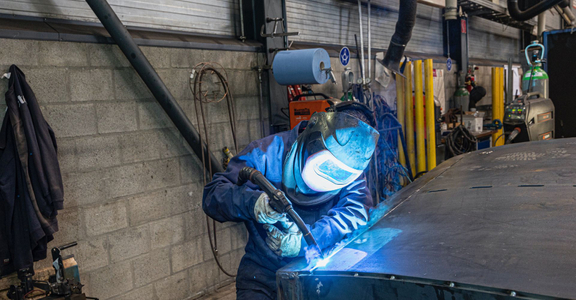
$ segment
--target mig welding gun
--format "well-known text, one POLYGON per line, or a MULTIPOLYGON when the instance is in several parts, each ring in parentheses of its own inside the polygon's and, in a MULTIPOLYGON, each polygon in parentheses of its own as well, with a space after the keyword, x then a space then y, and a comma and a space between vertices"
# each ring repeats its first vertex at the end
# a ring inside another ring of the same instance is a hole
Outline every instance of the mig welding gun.
POLYGON ((265 177, 261 172, 253 168, 245 167, 240 171, 237 184, 241 186, 242 185, 249 181, 259 186, 268 196, 270 200, 270 206, 276 211, 280 213, 286 213, 297 226, 302 233, 307 244, 310 250, 310 247, 317 251, 318 255, 322 258, 322 252, 310 231, 296 211, 294 210, 290 201, 281 190, 275 188, 265 177))

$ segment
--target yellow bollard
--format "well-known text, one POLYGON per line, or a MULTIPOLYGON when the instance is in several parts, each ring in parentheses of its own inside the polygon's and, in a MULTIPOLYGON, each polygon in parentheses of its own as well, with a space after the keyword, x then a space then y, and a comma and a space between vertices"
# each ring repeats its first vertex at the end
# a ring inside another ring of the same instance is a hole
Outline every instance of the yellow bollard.
POLYGON ((417 170, 417 174, 421 173, 426 171, 426 158, 425 135, 424 113, 423 88, 422 61, 418 60, 419 61, 415 61, 414 76, 415 80, 414 79, 415 101, 415 108, 416 130, 416 149, 417 161, 416 166, 417 170))
MULTIPOLYGON (((503 121, 504 114, 503 89, 503 68, 492 68, 492 120, 499 119, 497 120, 503 121)), ((492 135, 492 143, 494 147, 504 145, 503 129, 501 129, 492 135)))
MULTIPOLYGON (((404 125, 405 127, 405 103, 404 105, 405 100, 404 91, 405 85, 403 76, 397 75, 396 78, 397 105, 397 112, 398 120, 402 128, 400 129, 405 137, 404 125)), ((406 162, 400 135, 398 137, 398 148, 399 160, 402 166, 406 167, 406 162)))
POLYGON ((425 67, 425 84, 426 106, 425 104, 426 112, 426 121, 427 143, 427 161, 428 171, 430 171, 436 167, 436 153, 435 110, 434 94, 433 81, 433 63, 432 59, 428 59, 424 61, 425 67))
POLYGON ((406 78, 404 79, 405 85, 404 93, 405 97, 405 116, 406 114, 405 123, 406 123, 405 130, 405 135, 406 139, 408 156, 410 165, 409 167, 413 175, 416 175, 415 164, 415 152, 414 129, 414 108, 413 104, 412 83, 412 62, 407 62, 405 73, 406 78))

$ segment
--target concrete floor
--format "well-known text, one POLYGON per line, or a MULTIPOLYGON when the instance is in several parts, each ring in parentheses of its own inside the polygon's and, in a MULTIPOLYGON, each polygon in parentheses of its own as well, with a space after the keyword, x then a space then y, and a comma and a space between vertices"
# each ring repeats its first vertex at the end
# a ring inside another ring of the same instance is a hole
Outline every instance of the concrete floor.
POLYGON ((233 282, 229 284, 218 289, 215 293, 199 298, 198 300, 235 300, 236 298, 236 293, 235 282, 233 282))

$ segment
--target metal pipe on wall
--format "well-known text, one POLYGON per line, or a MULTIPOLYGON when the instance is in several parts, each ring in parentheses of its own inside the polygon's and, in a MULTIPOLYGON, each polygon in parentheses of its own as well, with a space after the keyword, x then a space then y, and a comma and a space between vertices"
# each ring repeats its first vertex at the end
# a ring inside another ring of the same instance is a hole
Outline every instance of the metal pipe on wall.
POLYGON ((413 104, 412 81, 412 62, 406 62, 406 68, 404 74, 406 78, 404 79, 405 83, 405 87, 404 92, 405 99, 404 103, 406 108, 405 111, 406 119, 405 117, 406 126, 405 133, 406 135, 408 158, 409 167, 412 173, 412 174, 416 175, 415 162, 416 162, 415 155, 414 125, 414 108, 413 104))
POLYGON ((425 134, 424 109, 423 94, 423 89, 422 62, 422 60, 415 61, 414 75, 415 81, 414 79, 415 104, 416 138, 416 153, 417 161, 416 165, 417 171, 415 178, 421 173, 426 171, 426 157, 425 134))
POLYGON ((426 111, 427 153, 427 168, 429 172, 436 167, 436 133, 435 110, 434 92, 433 75, 433 59, 428 59, 424 61, 425 75, 425 84, 426 106, 425 104, 426 111))
MULTIPOLYGON (((360 31, 360 49, 361 68, 362 84, 364 85, 366 84, 365 63, 364 51, 363 28, 361 4, 361 0, 358 0, 359 23, 360 31)), ((364 99, 361 100, 364 101, 364 99)))
POLYGON ((538 29, 537 36, 541 43, 543 40, 543 32, 545 31, 546 25, 546 12, 545 12, 538 14, 538 29))
POLYGON ((206 157, 205 165, 208 170, 211 166, 214 173, 223 171, 220 161, 215 158, 207 149, 206 145, 200 140, 199 134, 175 99, 133 39, 128 31, 110 6, 106 0, 85 0, 99 19, 110 35, 116 42, 126 57, 179 131, 195 153, 199 158, 206 157))
POLYGON ((368 18, 367 25, 368 37, 367 35, 368 41, 368 73, 369 83, 373 82, 372 81, 372 62, 371 45, 372 47, 371 38, 371 5, 370 0, 368 0, 367 5, 368 9, 367 7, 368 18))

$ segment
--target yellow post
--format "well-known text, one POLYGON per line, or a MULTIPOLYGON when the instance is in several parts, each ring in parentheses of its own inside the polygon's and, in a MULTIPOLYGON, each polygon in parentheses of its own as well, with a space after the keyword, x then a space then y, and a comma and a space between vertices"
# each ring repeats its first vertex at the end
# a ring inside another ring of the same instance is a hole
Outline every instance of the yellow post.
MULTIPOLYGON (((504 118, 504 96, 505 98, 504 91, 504 68, 497 68, 499 69, 498 73, 499 75, 498 96, 499 94, 498 102, 498 106, 499 106, 498 110, 499 116, 498 116, 500 121, 503 122, 504 118)), ((503 146, 505 143, 504 129, 500 129, 499 131, 498 129, 498 136, 500 137, 496 143, 496 146, 503 146)))
MULTIPOLYGON (((503 97, 503 68, 492 68, 492 120, 497 120, 503 121, 504 108, 503 97)), ((504 145, 503 129, 501 129, 492 135, 492 142, 494 147, 504 145)))
POLYGON ((425 63, 425 84, 426 106, 425 104, 426 112, 426 121, 427 143, 427 160, 428 172, 436 167, 436 148, 435 115, 434 89, 433 84, 433 63, 432 59, 426 59, 424 65, 425 63))
MULTIPOLYGON (((400 129, 405 137, 404 125, 405 127, 405 106, 404 102, 405 102, 404 90, 405 86, 404 85, 404 81, 403 77, 398 75, 396 78, 397 105, 397 112, 398 120, 402 128, 400 129)), ((399 160, 402 166, 406 167, 406 162, 404 154, 403 146, 402 144, 400 134, 398 137, 398 146, 399 160)))
POLYGON ((406 117, 405 122, 406 122, 405 133, 407 145, 407 149, 410 165, 409 167, 413 175, 416 175, 415 164, 415 152, 414 129, 414 108, 413 104, 412 83, 412 62, 407 62, 405 73, 405 88, 404 92, 406 109, 405 110, 406 117))
POLYGON ((415 98, 415 108, 416 130, 416 146, 417 164, 416 162, 417 173, 426 172, 426 158, 425 135, 424 113, 423 92, 423 85, 422 64, 422 60, 417 60, 419 61, 415 61, 415 65, 414 74, 415 78, 414 82, 415 98))

